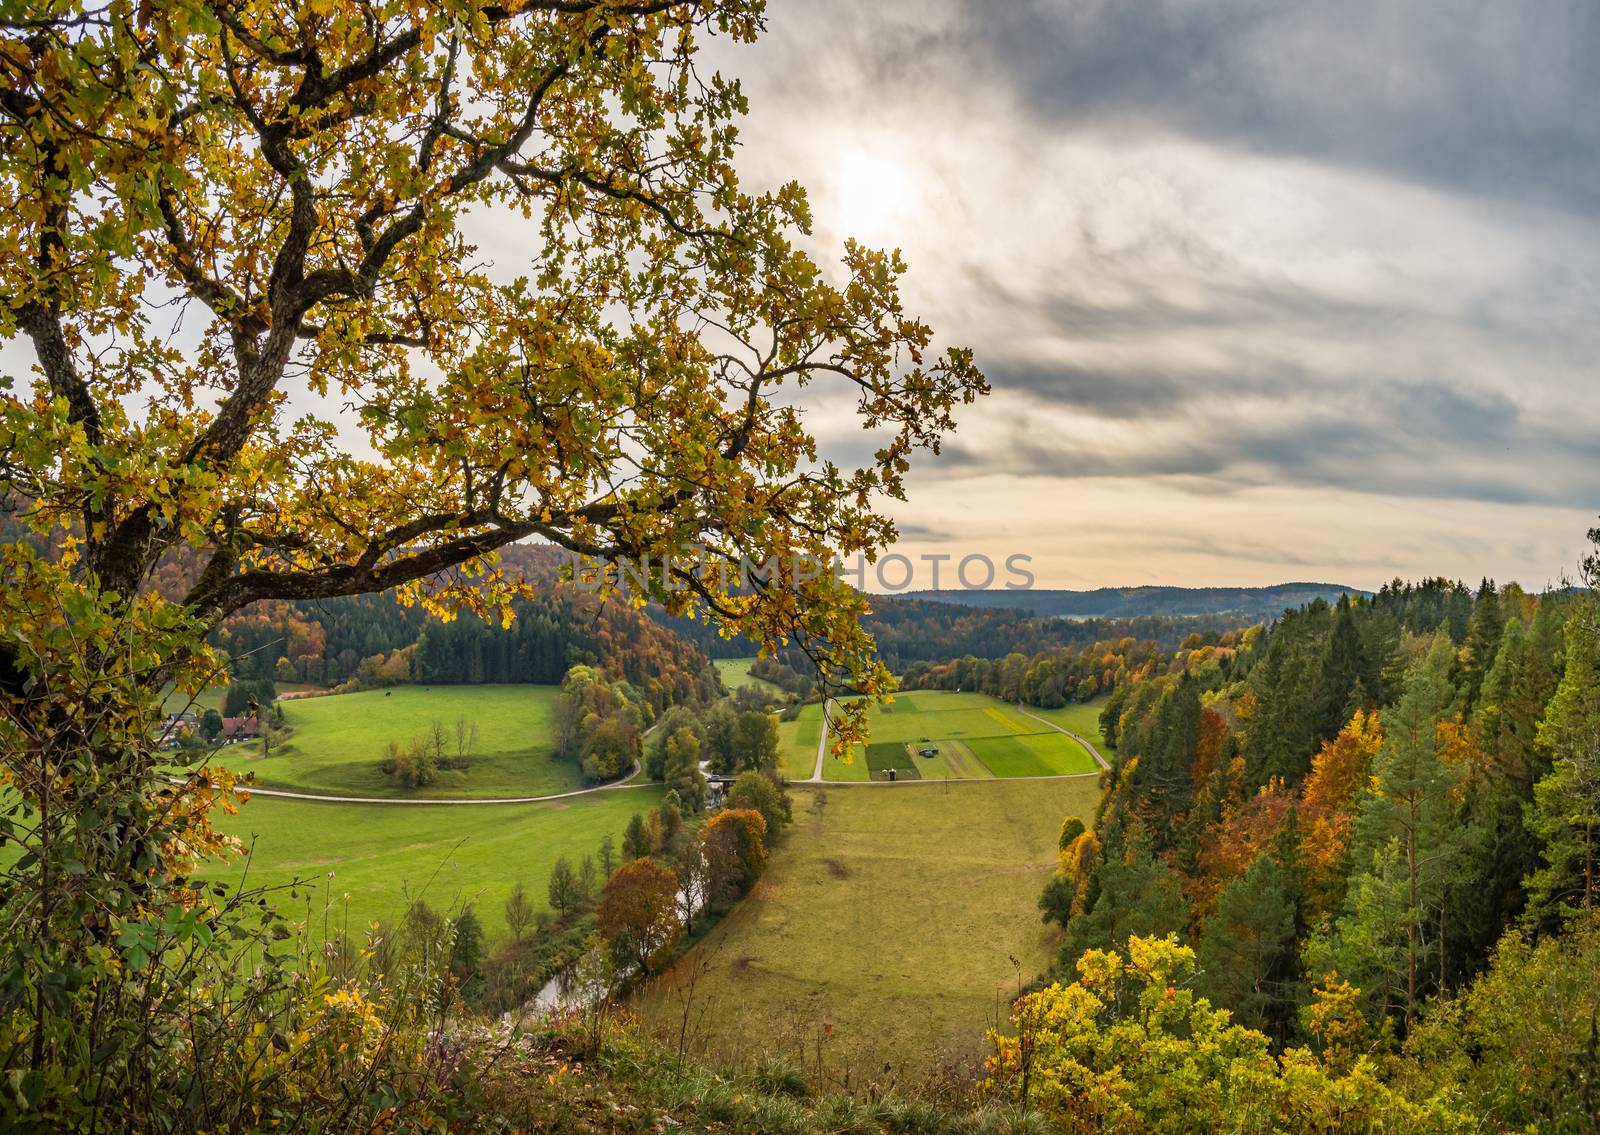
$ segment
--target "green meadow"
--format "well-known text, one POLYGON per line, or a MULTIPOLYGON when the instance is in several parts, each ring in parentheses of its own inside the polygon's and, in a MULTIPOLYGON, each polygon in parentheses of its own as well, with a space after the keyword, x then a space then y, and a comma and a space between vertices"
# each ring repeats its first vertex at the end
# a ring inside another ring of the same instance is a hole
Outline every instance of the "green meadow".
MULTIPOLYGON (((858 749, 849 761, 829 754, 824 761, 824 780, 844 782, 888 779, 888 769, 895 768, 897 780, 1035 777, 1093 773, 1099 769, 1088 750, 1076 740, 1007 704, 982 694, 933 691, 898 694, 892 703, 869 709, 870 740, 865 750, 858 749), (933 756, 920 755, 931 748, 933 756)), ((813 755, 816 738, 811 737, 813 755)))
POLYGON ((751 658, 739 659, 715 659, 713 663, 725 687, 730 691, 746 686, 753 686, 767 693, 779 696, 783 695, 782 689, 775 684, 751 675, 750 668, 757 659, 751 658))
POLYGON ((555 801, 516 805, 419 805, 341 804, 252 796, 233 817, 222 817, 218 826, 253 849, 249 857, 208 866, 207 878, 237 881, 246 873, 251 885, 285 886, 303 881, 298 900, 283 892, 274 901, 283 912, 307 918, 320 935, 325 916, 334 928, 365 929, 372 921, 394 922, 419 896, 441 912, 474 903, 491 944, 507 938, 502 906, 513 884, 521 880, 535 908, 545 907, 548 872, 558 856, 566 855, 575 865, 609 833, 617 845, 633 812, 656 808, 664 794, 659 785, 628 786, 555 801))
POLYGON ((1106 743, 1099 719, 1107 699, 1103 697, 1087 703, 1076 703, 1053 709, 1045 709, 1029 706, 1027 712, 1061 727, 1090 741, 1106 756, 1112 748, 1106 743))
POLYGON ((795 720, 779 722, 780 771, 784 777, 793 780, 809 779, 814 771, 822 724, 822 707, 818 702, 801 707, 795 720))
POLYGON ((254 773, 260 786, 320 794, 390 797, 411 795, 429 798, 536 796, 566 791, 582 786, 576 763, 555 757, 552 724, 558 689, 547 685, 464 685, 460 686, 400 686, 391 689, 280 701, 289 733, 276 742, 267 758, 256 744, 225 750, 219 762, 239 773, 254 773), (380 769, 390 741, 405 747, 438 725, 444 730, 447 756, 456 752, 458 721, 475 730, 469 769, 442 771, 434 784, 406 791, 380 769))

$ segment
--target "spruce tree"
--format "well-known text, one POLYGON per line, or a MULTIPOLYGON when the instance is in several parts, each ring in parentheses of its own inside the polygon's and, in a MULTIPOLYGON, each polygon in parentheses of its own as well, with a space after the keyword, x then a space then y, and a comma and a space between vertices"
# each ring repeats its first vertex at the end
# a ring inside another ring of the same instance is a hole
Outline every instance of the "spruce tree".
POLYGON ((1593 597, 1584 597, 1566 623, 1566 670, 1538 730, 1539 741, 1555 756, 1552 769, 1537 785, 1527 825, 1541 839, 1544 865, 1528 879, 1530 922, 1547 928, 1593 908, 1600 897, 1600 611, 1593 597))
POLYGON ((1441 762, 1437 727, 1457 696, 1448 676, 1455 661, 1455 650, 1446 632, 1437 632, 1426 654, 1409 671, 1404 695, 1384 717, 1385 740, 1373 763, 1374 789, 1364 800, 1357 822, 1357 863, 1373 862, 1373 855, 1391 842, 1397 846, 1405 884, 1405 929, 1407 962, 1406 1013, 1408 1024, 1415 1016, 1427 978, 1426 955, 1447 933, 1448 913, 1444 905, 1448 883, 1461 850, 1461 830, 1456 822, 1454 793, 1460 773, 1441 762))
POLYGON ((1484 579, 1475 599, 1462 653, 1460 687, 1463 706, 1469 710, 1476 707, 1481 687, 1498 651, 1505 622, 1498 593, 1491 581, 1484 579))
POLYGON ((1296 1012, 1291 980, 1295 966, 1295 914, 1287 874, 1270 854, 1260 854, 1248 869, 1224 890, 1215 912, 1206 921, 1198 955, 1201 971, 1200 989, 1219 1006, 1232 1010, 1239 1023, 1284 1040, 1296 1012))

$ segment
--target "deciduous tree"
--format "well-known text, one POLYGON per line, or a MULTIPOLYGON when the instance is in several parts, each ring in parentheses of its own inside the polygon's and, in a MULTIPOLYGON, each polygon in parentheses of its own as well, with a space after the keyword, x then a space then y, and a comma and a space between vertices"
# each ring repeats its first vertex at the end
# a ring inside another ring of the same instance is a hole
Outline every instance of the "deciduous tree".
POLYGON ((672 948, 682 928, 677 908, 678 883, 673 871, 650 857, 634 859, 617 869, 604 887, 597 913, 597 929, 617 957, 636 963, 644 974, 650 974, 657 958, 672 948))
POLYGON ((715 814, 702 830, 701 839, 709 874, 710 893, 721 901, 730 902, 742 897, 763 873, 767 862, 765 821, 759 812, 749 809, 727 808, 715 814))
POLYGON ((513 884, 505 903, 504 910, 506 924, 514 940, 521 940, 533 918, 533 910, 522 883, 519 881, 513 884))

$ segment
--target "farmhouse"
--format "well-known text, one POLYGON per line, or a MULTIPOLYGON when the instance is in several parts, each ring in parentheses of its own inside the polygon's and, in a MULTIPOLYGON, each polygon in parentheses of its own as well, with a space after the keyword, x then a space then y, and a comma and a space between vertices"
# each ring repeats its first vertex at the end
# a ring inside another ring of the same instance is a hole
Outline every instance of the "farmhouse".
POLYGON ((222 730, 220 736, 225 743, 258 738, 260 732, 259 720, 255 716, 242 717, 223 717, 222 722, 222 730))

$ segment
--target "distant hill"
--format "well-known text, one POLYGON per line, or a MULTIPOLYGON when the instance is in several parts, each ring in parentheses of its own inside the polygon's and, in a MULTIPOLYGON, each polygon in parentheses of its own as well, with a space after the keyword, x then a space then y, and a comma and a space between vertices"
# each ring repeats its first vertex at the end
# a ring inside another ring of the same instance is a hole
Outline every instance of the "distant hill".
POLYGON ((898 597, 971 607, 1020 609, 1041 617, 1096 618, 1133 618, 1149 616, 1237 616, 1251 621, 1273 619, 1287 609, 1300 607, 1320 598, 1332 604, 1342 595, 1371 596, 1371 592, 1335 584, 1297 582, 1257 588, 1196 588, 1148 586, 1081 591, 1057 589, 1011 590, 924 590, 905 593, 898 597))

